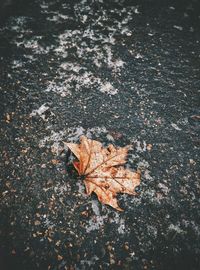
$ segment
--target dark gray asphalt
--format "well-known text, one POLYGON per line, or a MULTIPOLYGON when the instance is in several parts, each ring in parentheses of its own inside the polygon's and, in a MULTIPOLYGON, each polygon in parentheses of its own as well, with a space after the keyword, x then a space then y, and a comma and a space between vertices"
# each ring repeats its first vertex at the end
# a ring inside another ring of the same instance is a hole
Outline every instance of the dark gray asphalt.
POLYGON ((200 118, 199 105, 200 73, 200 5, 198 1, 114 1, 96 0, 68 1, 56 0, 48 1, 36 0, 28 4, 20 1, 6 8, 2 13, 0 31, 0 144, 2 157, 0 164, 0 269, 40 270, 129 269, 133 270, 148 269, 180 269, 195 270, 200 269, 200 219, 199 198, 200 191, 199 168, 199 145, 200 118), (66 166, 66 153, 63 149, 63 141, 71 141, 78 142, 82 134, 101 141, 106 144, 111 143, 121 146, 132 143, 135 147, 129 157, 128 166, 132 169, 140 168, 142 175, 142 180, 138 197, 119 195, 120 205, 126 210, 121 214, 106 206, 100 205, 95 195, 86 198, 83 184, 77 177, 75 173, 66 166))

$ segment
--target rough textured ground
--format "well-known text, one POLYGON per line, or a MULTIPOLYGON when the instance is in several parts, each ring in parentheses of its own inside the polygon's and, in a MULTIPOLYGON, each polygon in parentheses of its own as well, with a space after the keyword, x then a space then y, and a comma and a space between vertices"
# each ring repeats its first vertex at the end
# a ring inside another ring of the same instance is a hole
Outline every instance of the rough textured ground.
POLYGON ((2 158, 0 164, 0 261, 2 270, 21 269, 39 270, 130 269, 180 269, 195 270, 200 269, 200 214, 199 203, 200 185, 198 174, 200 116, 199 111, 200 61, 200 17, 198 1, 137 1, 107 1, 99 0, 65 1, 60 0, 44 1, 36 0, 29 4, 20 2, 22 6, 9 11, 10 17, 0 25, 0 130, 2 158), (139 168, 142 172, 142 183, 137 197, 119 195, 120 204, 126 211, 119 213, 109 207, 100 205, 95 195, 86 198, 83 184, 77 177, 75 173, 66 167, 66 153, 63 149, 63 141, 78 142, 81 133, 106 144, 111 143, 120 146, 132 143, 136 148, 130 153, 128 165, 132 170, 139 168))

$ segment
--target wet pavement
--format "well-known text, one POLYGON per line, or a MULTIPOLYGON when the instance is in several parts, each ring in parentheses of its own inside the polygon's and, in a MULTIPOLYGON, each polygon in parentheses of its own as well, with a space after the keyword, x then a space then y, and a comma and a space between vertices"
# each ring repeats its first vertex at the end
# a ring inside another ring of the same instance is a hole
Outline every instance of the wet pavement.
POLYGON ((122 1, 85 0, 79 1, 68 1, 56 0, 48 1, 36 0, 28 4, 22 1, 14 8, 9 8, 9 17, 1 22, 0 31, 0 143, 2 157, 0 163, 0 269, 5 270, 18 269, 22 270, 113 269, 182 269, 193 270, 200 269, 200 220, 199 197, 200 191, 199 168, 199 137, 200 125, 199 102, 200 72, 200 4, 196 1, 122 1), (77 142, 82 134, 107 144, 111 143, 117 146, 135 145, 128 158, 128 167, 134 170, 138 168, 142 171, 142 179, 138 196, 119 195, 120 206, 126 210, 120 213, 109 207, 100 204, 95 195, 87 197, 83 183, 67 163, 66 152, 63 148, 63 141, 77 142))

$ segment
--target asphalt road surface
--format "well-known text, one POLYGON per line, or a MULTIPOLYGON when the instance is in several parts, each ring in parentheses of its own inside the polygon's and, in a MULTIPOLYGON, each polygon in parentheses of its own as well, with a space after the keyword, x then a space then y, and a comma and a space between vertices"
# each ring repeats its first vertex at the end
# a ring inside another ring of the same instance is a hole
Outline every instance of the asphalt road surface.
POLYGON ((199 99, 200 79, 200 1, 164 1, 84 0, 80 1, 44 0, 29 1, 12 1, 1 9, 0 42, 0 147, 2 157, 0 161, 0 270, 67 270, 114 269, 195 270, 200 269, 200 218, 199 141, 200 121, 199 99), (141 184, 137 196, 118 195, 119 203, 125 211, 121 213, 99 203, 95 195, 87 197, 83 183, 68 164, 67 154, 62 141, 77 142, 82 134, 107 144, 111 143, 117 146, 134 145, 134 149, 129 154, 128 167, 133 170, 140 169, 142 174, 141 184))

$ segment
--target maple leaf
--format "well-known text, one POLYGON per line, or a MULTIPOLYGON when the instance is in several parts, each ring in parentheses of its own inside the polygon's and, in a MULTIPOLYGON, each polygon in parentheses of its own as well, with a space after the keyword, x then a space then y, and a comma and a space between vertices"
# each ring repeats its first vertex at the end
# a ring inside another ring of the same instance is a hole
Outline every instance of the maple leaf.
POLYGON ((99 141, 89 139, 85 136, 81 136, 80 140, 80 144, 70 143, 63 143, 71 150, 78 160, 73 162, 73 164, 79 175, 83 177, 86 188, 87 195, 89 195, 93 192, 95 192, 98 198, 101 203, 109 205, 114 208, 120 211, 124 211, 119 206, 116 197, 117 193, 126 193, 132 195, 136 195, 135 188, 137 186, 140 184, 140 172, 133 172, 123 167, 126 162, 127 155, 130 148, 129 146, 116 148, 112 144, 105 148, 103 146, 99 141))

